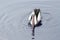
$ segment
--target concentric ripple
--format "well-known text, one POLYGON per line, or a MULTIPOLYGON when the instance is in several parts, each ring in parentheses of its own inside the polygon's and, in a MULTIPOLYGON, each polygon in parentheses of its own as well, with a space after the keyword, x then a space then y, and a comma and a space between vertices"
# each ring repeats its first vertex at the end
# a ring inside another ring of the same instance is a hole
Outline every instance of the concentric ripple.
MULTIPOLYGON (((4 37, 7 37, 8 40, 31 40, 31 29, 28 27, 27 23, 28 23, 28 17, 33 9, 35 8, 40 8, 41 9, 41 16, 42 16, 43 25, 41 27, 35 29, 36 36, 35 37, 36 39, 35 40, 40 40, 41 39, 41 40, 49 40, 49 39, 55 39, 57 35, 58 36, 59 35, 59 31, 58 30, 59 30, 60 27, 59 26, 57 27, 55 25, 57 24, 58 25, 59 23, 58 22, 59 22, 59 20, 57 20, 60 16, 59 16, 59 10, 60 10, 59 6, 60 7, 59 4, 60 2, 52 2, 52 1, 30 1, 30 2, 15 2, 15 3, 10 3, 8 4, 8 3, 5 5, 5 4, 3 4, 4 6, 0 9, 0 35, 4 37), (54 34, 56 32, 56 35, 54 34), (57 10, 58 10, 58 13, 57 10), (52 27, 54 27, 52 28, 52 27), (54 28, 56 28, 54 29, 54 28), (52 31, 52 30, 54 30, 52 31), (54 35, 52 36, 52 35, 54 35), (58 5, 57 4, 58 4, 58 5), (56 24, 55 24, 56 23, 56 24), (54 26, 55 26, 55 27, 54 26), (58 30, 57 29, 58 29, 58 30), (57 30, 57 31, 56 30, 57 30), (58 31, 58 32, 57 31, 58 31), (53 33, 54 32, 54 33, 53 33), (55 37, 55 38, 54 37, 55 37)), ((59 37, 60 37, 60 36, 59 37)))

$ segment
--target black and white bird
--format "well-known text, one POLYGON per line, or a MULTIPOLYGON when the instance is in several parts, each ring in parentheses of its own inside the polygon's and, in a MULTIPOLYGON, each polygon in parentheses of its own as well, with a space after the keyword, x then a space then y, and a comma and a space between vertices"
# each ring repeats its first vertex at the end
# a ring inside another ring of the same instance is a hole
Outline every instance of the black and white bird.
POLYGON ((41 18, 41 13, 40 9, 34 9, 29 16, 28 21, 29 19, 29 24, 33 27, 35 27, 42 24, 41 21, 42 21, 41 18))

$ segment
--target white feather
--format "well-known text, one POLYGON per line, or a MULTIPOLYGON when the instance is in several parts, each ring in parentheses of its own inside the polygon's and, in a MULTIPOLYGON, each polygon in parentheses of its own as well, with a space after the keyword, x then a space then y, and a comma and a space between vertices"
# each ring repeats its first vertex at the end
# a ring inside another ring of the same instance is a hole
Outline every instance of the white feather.
POLYGON ((41 19, 41 13, 39 12, 37 20, 36 21, 36 16, 34 12, 34 11, 30 14, 29 19, 29 20, 32 26, 32 21, 31 16, 34 15, 35 15, 34 18, 34 25, 36 25, 41 19))

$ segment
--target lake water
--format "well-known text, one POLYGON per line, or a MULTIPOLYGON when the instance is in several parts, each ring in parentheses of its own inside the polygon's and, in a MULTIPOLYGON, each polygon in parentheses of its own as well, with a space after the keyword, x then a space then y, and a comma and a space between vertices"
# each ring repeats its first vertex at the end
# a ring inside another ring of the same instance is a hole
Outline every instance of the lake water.
POLYGON ((32 33, 31 27, 28 27, 27 23, 28 25, 28 17, 31 12, 34 8, 40 8, 41 10, 42 22, 42 26, 38 27, 35 28, 35 34, 34 38, 36 38, 34 40, 60 40, 60 17, 59 19, 60 15, 60 1, 58 0, 41 0, 43 1, 35 0, 31 1, 33 0, 25 0, 27 1, 21 0, 22 1, 18 0, 8 0, 10 1, 6 0, 0 0, 0 40, 33 40, 30 38, 32 38, 31 32, 32 33))

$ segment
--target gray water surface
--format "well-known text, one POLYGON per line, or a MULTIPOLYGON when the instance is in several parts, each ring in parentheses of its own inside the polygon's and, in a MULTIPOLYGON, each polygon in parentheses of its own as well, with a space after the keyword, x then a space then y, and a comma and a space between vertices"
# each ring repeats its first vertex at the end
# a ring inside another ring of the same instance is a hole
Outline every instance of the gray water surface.
POLYGON ((31 11, 35 8, 40 8, 41 9, 42 23, 43 25, 39 27, 36 27, 35 30, 35 39, 34 40, 60 40, 60 17, 59 19, 60 15, 60 1, 58 0, 48 0, 44 1, 44 0, 41 1, 37 0, 39 1, 35 0, 36 1, 32 0, 34 1, 30 0, 32 1, 27 0, 25 1, 21 0, 23 1, 15 0, 9 0, 11 1, 5 0, 0 0, 0 40, 33 40, 30 38, 32 38, 31 32, 32 33, 30 26, 29 28, 27 24, 28 22, 28 17, 31 11))

